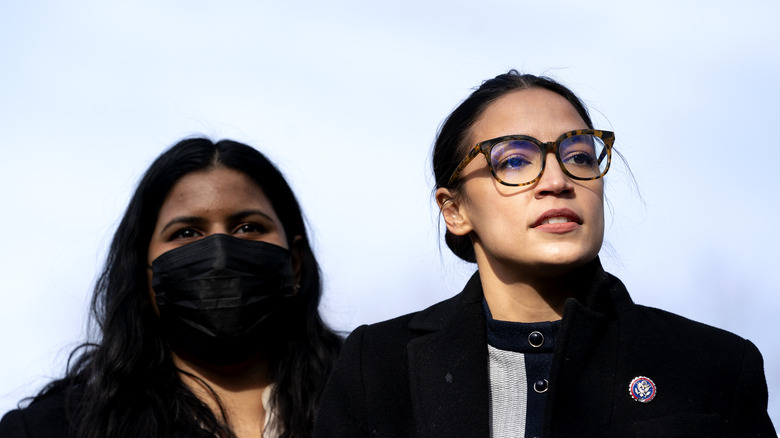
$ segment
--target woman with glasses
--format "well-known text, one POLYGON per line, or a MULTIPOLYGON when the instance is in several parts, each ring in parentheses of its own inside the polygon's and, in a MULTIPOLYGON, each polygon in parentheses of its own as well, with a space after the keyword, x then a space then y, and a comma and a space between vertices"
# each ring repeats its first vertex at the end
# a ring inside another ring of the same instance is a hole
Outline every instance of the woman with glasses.
POLYGON ((584 105, 569 89, 549 79, 510 71, 487 81, 455 109, 440 129, 433 153, 437 203, 446 226, 445 242, 456 255, 477 265, 477 270, 459 295, 419 312, 354 330, 345 343, 344 350, 325 391, 315 431, 317 437, 490 437, 776 436, 767 412, 767 392, 761 355, 752 343, 729 333, 663 311, 634 304, 621 281, 603 270, 598 257, 604 235, 604 178, 610 167, 615 133, 595 129, 584 105))
POLYGON ((317 310, 321 292, 319 267, 310 246, 300 206, 282 174, 263 154, 246 145, 225 139, 215 143, 205 138, 184 139, 157 158, 142 178, 113 239, 105 268, 96 286, 92 307, 100 337, 74 352, 65 377, 48 385, 26 408, 9 412, 0 422, 0 437, 167 437, 310 437, 320 396, 340 349, 341 339, 324 325, 317 310))

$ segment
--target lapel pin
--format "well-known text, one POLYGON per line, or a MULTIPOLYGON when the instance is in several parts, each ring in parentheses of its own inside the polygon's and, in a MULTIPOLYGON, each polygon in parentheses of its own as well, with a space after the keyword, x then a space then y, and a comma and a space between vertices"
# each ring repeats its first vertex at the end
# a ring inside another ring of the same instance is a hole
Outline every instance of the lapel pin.
POLYGON ((643 403, 647 403, 655 398, 657 391, 656 386, 652 380, 644 376, 634 377, 629 386, 629 391, 632 398, 637 401, 643 403))

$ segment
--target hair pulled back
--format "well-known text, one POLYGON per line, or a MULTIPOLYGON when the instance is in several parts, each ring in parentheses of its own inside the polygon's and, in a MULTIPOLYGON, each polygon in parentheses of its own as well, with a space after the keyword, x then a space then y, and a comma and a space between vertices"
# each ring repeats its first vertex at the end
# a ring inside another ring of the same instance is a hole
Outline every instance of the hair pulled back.
MULTIPOLYGON (((546 89, 560 95, 570 102, 585 122, 589 129, 594 127, 584 104, 570 89, 548 77, 520 73, 513 69, 505 73, 485 81, 449 115, 439 129, 434 146, 432 160, 436 188, 447 188, 457 190, 461 183, 459 179, 450 184, 448 182, 451 176, 470 148, 472 128, 488 106, 503 96, 516 91, 537 88, 546 89)), ((453 235, 449 230, 445 230, 445 243, 460 258, 469 262, 476 262, 476 257, 470 237, 453 235)))

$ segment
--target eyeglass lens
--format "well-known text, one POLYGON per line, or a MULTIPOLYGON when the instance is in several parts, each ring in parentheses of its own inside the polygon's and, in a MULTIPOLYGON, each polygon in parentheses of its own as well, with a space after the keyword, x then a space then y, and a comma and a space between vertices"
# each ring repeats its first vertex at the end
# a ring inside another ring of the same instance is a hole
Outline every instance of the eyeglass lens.
MULTIPOLYGON (((542 166, 542 148, 532 141, 519 139, 520 140, 509 140, 498 143, 493 146, 490 153, 492 166, 498 177, 505 182, 515 184, 523 184, 533 180, 539 176, 542 166)), ((585 179, 598 177, 603 173, 608 163, 606 150, 606 146, 601 138, 590 134, 583 134, 566 138, 560 144, 557 151, 560 161, 568 172, 575 177, 585 179)))

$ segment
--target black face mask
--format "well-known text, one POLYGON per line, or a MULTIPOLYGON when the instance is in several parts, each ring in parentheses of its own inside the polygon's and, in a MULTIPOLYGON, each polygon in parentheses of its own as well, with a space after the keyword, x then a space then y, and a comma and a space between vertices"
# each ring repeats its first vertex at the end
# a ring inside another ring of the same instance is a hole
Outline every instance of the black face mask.
POLYGON ((205 362, 217 365, 232 365, 244 361, 270 344, 270 337, 282 335, 274 326, 279 322, 278 314, 286 299, 294 295, 294 277, 290 251, 272 244, 235 238, 224 234, 216 234, 166 252, 152 262, 152 283, 164 336, 174 349, 181 350, 205 362))

